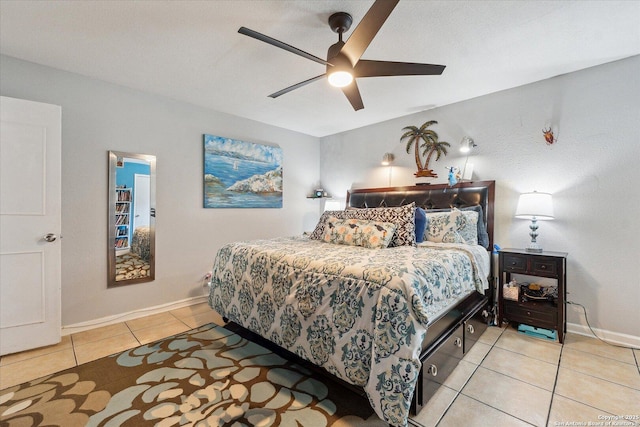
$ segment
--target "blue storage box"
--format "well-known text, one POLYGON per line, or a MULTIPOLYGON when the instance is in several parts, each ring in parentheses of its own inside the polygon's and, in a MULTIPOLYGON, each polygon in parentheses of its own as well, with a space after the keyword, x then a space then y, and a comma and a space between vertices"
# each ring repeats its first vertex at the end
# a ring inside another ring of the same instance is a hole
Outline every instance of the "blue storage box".
POLYGON ((556 330, 552 330, 530 326, 531 325, 520 324, 518 327, 518 332, 531 336, 538 338, 550 340, 556 341, 557 335, 556 330))

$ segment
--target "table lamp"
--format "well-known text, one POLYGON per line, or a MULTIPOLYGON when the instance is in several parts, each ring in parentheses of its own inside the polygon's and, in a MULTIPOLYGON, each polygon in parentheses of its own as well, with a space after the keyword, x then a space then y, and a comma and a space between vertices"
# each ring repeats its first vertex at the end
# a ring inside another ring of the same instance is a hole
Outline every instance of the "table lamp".
POLYGON ((534 191, 529 193, 524 193, 520 195, 516 210, 515 217, 521 219, 527 219, 531 220, 530 229, 531 242, 525 251, 539 253, 543 250, 536 241, 538 235, 537 231, 538 227, 537 220, 553 220, 554 216, 552 198, 551 194, 538 192, 534 191))

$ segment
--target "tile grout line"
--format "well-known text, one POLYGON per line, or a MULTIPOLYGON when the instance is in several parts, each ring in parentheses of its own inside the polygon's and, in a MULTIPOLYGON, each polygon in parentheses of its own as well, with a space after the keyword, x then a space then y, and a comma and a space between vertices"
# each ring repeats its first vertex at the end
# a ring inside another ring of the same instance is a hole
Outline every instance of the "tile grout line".
MULTIPOLYGON (((556 384, 557 384, 562 354, 564 347, 564 343, 560 343, 561 349, 556 366, 556 372, 552 389, 550 392, 551 395, 548 409, 547 414, 545 426, 548 425, 550 417, 551 410, 555 393, 556 384)), ((497 347, 497 348, 527 357, 529 357, 535 360, 545 363, 554 364, 540 359, 534 358, 525 354, 520 353, 507 349, 501 347, 497 347)), ((525 381, 514 378, 512 378, 523 383, 540 389, 549 392, 549 390, 543 388, 525 381)), ((502 373, 485 367, 483 368, 499 374, 506 375, 502 373)), ((507 414, 529 424, 531 424, 526 421, 519 418, 512 414, 507 414)), ((495 409, 500 411, 500 408, 493 408, 495 409)), ((494 407, 485 403, 485 405, 489 406, 494 407)), ((466 396, 471 398, 471 396, 466 396)), ((505 413, 507 412, 501 411, 505 413)))
MULTIPOLYGON (((549 425, 551 412, 556 394, 555 392, 557 385, 559 376, 559 372, 563 353, 565 349, 565 343, 562 344, 560 354, 558 359, 555 378, 552 390, 550 404, 547 413, 546 424, 544 425, 549 425)), ((565 336, 565 342, 566 342, 566 334, 565 336)))
MULTIPOLYGON (((598 357, 625 364, 627 365, 638 366, 638 362, 635 356, 635 352, 634 351, 630 349, 632 354, 632 356, 634 359, 634 363, 629 363, 619 359, 620 358, 615 358, 600 354, 589 351, 573 348, 568 348, 568 350, 577 352, 585 354, 596 357, 598 357)), ((564 348, 564 343, 563 346, 564 348)))
POLYGON ((626 388, 632 390, 636 391, 640 391, 640 389, 627 385, 608 379, 589 374, 589 373, 572 369, 568 367, 564 367, 562 368, 576 373, 579 374, 587 376, 591 378, 595 379, 611 384, 626 388))
MULTIPOLYGON (((497 342, 503 334, 506 328, 502 328, 502 330, 494 342, 491 344, 489 349, 485 355, 482 359, 479 364, 477 364, 473 372, 460 388, 460 390, 455 390, 456 394, 454 398, 447 407, 436 423, 434 427, 438 427, 444 418, 460 395, 463 395, 462 391, 467 384, 470 380, 472 376, 476 373, 481 364, 494 347, 497 342)), ((481 403, 488 406, 486 403, 480 402, 481 403)), ((441 386, 445 386, 442 383, 441 386)), ((480 340, 476 342, 481 342, 480 340)), ((469 396, 464 395, 465 397, 469 396)))
POLYGON ((124 322, 123 322, 131 334, 138 343, 139 346, 142 345, 142 344, 131 328, 126 321, 124 322))
POLYGON ((76 346, 73 338, 73 334, 70 334, 70 338, 72 350, 74 358, 75 363, 75 367, 79 366, 78 359, 76 352, 76 346))
MULTIPOLYGON (((478 370, 488 355, 494 348, 498 348, 503 349, 500 347, 496 347, 496 344, 507 328, 502 328, 504 329, 492 345, 487 353, 476 367, 473 373, 465 383, 459 392, 458 391, 456 397, 454 400, 449 406, 438 422, 438 424, 441 422, 445 415, 458 397, 461 395, 467 398, 474 400, 479 403, 493 409, 498 411, 508 416, 519 420, 529 425, 534 425, 527 421, 505 411, 495 407, 485 402, 483 402, 471 396, 469 396, 463 393, 464 386, 469 382, 471 378, 478 370)), ((489 368, 483 367, 484 369, 491 370, 489 368)), ((501 374, 501 373, 496 371, 490 370, 492 371, 501 374)), ((526 384, 530 384, 523 381, 522 382, 526 384)))
MULTIPOLYGON (((449 406, 436 425, 436 427, 438 426, 457 398, 461 395, 476 401, 481 404, 487 406, 504 414, 517 419, 529 425, 534 425, 529 422, 513 414, 508 413, 485 402, 483 402, 471 396, 464 394, 462 388, 458 393, 453 401, 449 406)), ((483 358, 465 384, 465 387, 472 377, 478 370, 488 355, 494 348, 498 348, 502 350, 509 351, 513 353, 522 355, 526 357, 531 357, 520 353, 519 353, 500 347, 496 345, 507 329, 504 327, 502 332, 491 346, 491 347, 487 353, 483 358)), ((547 424, 548 422, 552 403, 560 365, 560 357, 558 360, 553 390, 551 393, 551 398, 547 415, 547 424)), ((525 381, 514 378, 513 379, 548 392, 550 391, 543 388, 525 381)), ((501 375, 506 375, 500 372, 484 367, 483 368, 501 375)), ((552 363, 533 358, 536 360, 552 364, 552 363)), ((564 345, 565 344, 561 344, 563 349, 564 345)))
MULTIPOLYGON (((499 350, 511 353, 519 356, 526 357, 532 359, 537 362, 540 362, 555 366, 559 365, 558 364, 553 362, 551 362, 538 358, 518 352, 510 349, 497 346, 495 348, 499 349, 499 350)), ((488 369, 490 368, 486 368, 484 369, 488 369)))
MULTIPOLYGON (((564 344, 563 342, 557 369, 553 390, 551 403, 547 417, 547 425, 549 425, 551 412, 551 407, 553 406, 554 398, 558 396, 563 398, 605 413, 610 413, 600 408, 594 407, 593 405, 577 400, 574 398, 555 393, 558 381, 562 358, 565 349, 566 339, 564 344)), ((633 390, 637 390, 634 388, 603 378, 592 375, 586 372, 575 370, 570 367, 562 367, 564 369, 581 374, 620 386, 629 388, 633 390)), ((598 357, 602 357, 611 360, 626 364, 629 364, 622 361, 597 354, 592 352, 568 348, 566 349, 598 357)), ((616 415, 615 413, 610 415, 616 415)))
POLYGON ((495 407, 485 402, 483 402, 473 397, 467 395, 460 392, 460 394, 481 404, 488 407, 500 412, 512 418, 514 418, 528 425, 530 425, 536 427, 535 425, 530 422, 523 419, 513 414, 506 412, 503 410, 495 407))
POLYGON ((180 318, 174 314, 170 312, 169 312, 173 317, 186 326, 191 329, 194 329, 180 318))

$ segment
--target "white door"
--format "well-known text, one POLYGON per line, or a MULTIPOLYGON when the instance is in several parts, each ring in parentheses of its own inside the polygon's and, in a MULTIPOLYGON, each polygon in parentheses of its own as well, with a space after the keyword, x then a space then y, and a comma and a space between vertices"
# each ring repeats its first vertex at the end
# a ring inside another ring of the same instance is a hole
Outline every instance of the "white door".
POLYGON ((142 226, 149 226, 150 220, 150 175, 134 174, 134 225, 133 230, 142 226))
POLYGON ((61 107, 52 105, 1 96, 0 101, 0 355, 7 354, 60 342, 61 327, 61 107))

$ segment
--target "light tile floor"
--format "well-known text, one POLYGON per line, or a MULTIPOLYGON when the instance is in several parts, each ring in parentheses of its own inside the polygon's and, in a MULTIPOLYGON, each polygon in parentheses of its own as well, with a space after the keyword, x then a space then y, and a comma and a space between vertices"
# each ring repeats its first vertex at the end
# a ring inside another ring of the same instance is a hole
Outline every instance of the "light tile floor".
MULTIPOLYGON (((567 334, 564 345, 525 336, 510 328, 491 327, 483 335, 420 413, 411 419, 411 423, 422 427, 525 426, 553 427, 574 425, 593 426, 640 426, 640 351, 610 346, 595 339, 574 334, 567 334)), ((223 325, 222 320, 204 303, 66 336, 57 345, 0 357, 0 389, 24 382, 172 335, 212 322, 223 325)), ((372 421, 366 425, 381 425, 372 421)))
POLYGON ((224 321, 205 303, 182 308, 72 334, 68 336, 64 336, 59 344, 0 357, 0 390, 18 384, 66 369, 173 335, 213 322, 222 325, 224 321))

